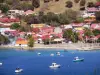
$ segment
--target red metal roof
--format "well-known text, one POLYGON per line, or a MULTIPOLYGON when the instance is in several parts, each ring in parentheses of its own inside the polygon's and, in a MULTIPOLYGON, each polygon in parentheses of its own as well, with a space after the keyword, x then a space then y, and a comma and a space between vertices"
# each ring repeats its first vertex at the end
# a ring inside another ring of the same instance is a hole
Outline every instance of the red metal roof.
POLYGON ((78 27, 83 26, 83 23, 72 23, 72 26, 78 27))
POLYGON ((5 23, 15 22, 19 22, 20 20, 18 18, 14 19, 6 18, 0 18, 0 22, 5 23))
POLYGON ((50 37, 50 35, 44 35, 43 37, 42 35, 42 40, 47 39, 51 38, 50 37))
POLYGON ((94 5, 99 6, 100 6, 100 2, 98 2, 94 5))

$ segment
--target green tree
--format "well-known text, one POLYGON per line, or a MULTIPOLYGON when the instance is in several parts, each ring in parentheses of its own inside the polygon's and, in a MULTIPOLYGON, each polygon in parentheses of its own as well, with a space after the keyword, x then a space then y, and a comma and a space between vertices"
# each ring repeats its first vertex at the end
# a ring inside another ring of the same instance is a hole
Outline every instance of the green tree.
POLYGON ((100 30, 95 29, 95 30, 92 31, 95 36, 100 35, 100 30))
POLYGON ((66 19, 67 17, 69 21, 72 22, 76 20, 77 18, 78 12, 70 9, 68 10, 66 10, 63 14, 67 15, 66 16, 66 19))
POLYGON ((6 4, 0 4, 0 9, 2 12, 3 13, 7 13, 8 9, 9 11, 9 6, 6 4))
POLYGON ((67 15, 65 14, 60 14, 59 17, 59 23, 63 25, 64 24, 69 24, 70 22, 70 20, 69 20, 67 15))
POLYGON ((0 44, 6 44, 10 43, 10 39, 9 41, 8 37, 4 36, 5 35, 0 34, 0 44))
POLYGON ((84 22, 84 18, 80 17, 79 16, 76 20, 76 22, 81 23, 83 23, 84 22))
POLYGON ((99 21, 100 21, 100 11, 96 12, 95 11, 96 20, 99 21))
POLYGON ((93 36, 93 35, 92 31, 88 28, 84 28, 84 36, 88 36, 89 37, 93 36))
POLYGON ((34 47, 34 40, 31 34, 30 36, 29 34, 28 39, 28 46, 30 47, 34 47))
POLYGON ((10 28, 13 29, 19 29, 21 26, 17 23, 13 23, 10 28))
POLYGON ((78 35, 75 31, 74 33, 72 29, 68 29, 64 31, 63 37, 66 39, 71 41, 75 43, 76 42, 78 41, 78 35))
POLYGON ((45 45, 48 45, 50 43, 50 39, 44 39, 43 41, 45 45))
POLYGON ((52 25, 53 24, 55 26, 59 26, 59 15, 57 14, 52 13, 54 12, 48 12, 47 14, 42 16, 40 20, 41 20, 42 23, 46 23, 52 25))

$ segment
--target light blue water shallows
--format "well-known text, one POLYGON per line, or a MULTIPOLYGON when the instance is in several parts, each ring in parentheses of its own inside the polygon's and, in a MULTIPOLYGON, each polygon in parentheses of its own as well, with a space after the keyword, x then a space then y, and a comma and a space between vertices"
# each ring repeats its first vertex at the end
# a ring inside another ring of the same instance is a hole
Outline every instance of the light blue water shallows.
POLYGON ((76 51, 70 50, 67 52, 62 51, 64 50, 44 50, 40 51, 42 50, 29 51, 19 50, 10 49, 8 50, 0 50, 0 60, 3 64, 4 65, 0 66, 0 75, 100 75, 100 51, 76 51), (55 62, 61 65, 61 68, 57 69, 50 69, 49 67, 53 61, 54 62, 55 62), (83 62, 73 62, 73 60, 75 56, 78 56, 85 59, 83 62), (14 72, 16 67, 19 67, 23 69, 23 71, 24 72, 17 74, 14 72), (59 51, 61 54, 61 56, 57 56, 56 53, 57 52, 59 51), (51 58, 50 54, 53 53, 56 55, 52 57, 51 58), (42 54, 40 56, 36 54, 39 52, 42 54))

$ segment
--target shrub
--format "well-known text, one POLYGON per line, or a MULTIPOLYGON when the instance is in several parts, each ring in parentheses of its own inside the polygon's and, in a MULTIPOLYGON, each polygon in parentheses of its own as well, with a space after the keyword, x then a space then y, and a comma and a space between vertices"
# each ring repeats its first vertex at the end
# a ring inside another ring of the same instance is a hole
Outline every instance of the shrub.
POLYGON ((80 2, 80 6, 85 6, 86 2, 86 0, 81 0, 80 2))
POLYGON ((87 7, 94 7, 95 6, 93 2, 88 2, 87 7))
POLYGON ((0 3, 2 3, 6 0, 0 0, 0 3))
POLYGON ((79 3, 80 0, 74 0, 75 3, 79 3))
POLYGON ((99 11, 95 13, 96 17, 96 20, 100 21, 100 12, 99 11))
POLYGON ((44 0, 44 3, 46 3, 50 2, 50 0, 44 0))
POLYGON ((21 9, 26 11, 27 10, 34 10, 34 6, 31 6, 33 5, 25 2, 24 2, 20 4, 21 9))
POLYGON ((85 10, 85 7, 81 7, 80 10, 83 11, 85 10))
POLYGON ((2 12, 3 13, 7 13, 8 9, 9 11, 9 6, 6 4, 0 4, 0 9, 2 12))
POLYGON ((21 26, 17 23, 13 23, 15 24, 12 24, 10 28, 13 29, 19 29, 21 26))
POLYGON ((40 5, 40 0, 32 0, 32 5, 36 8, 38 8, 40 5))
POLYGON ((55 0, 56 2, 60 0, 55 0))
POLYGON ((72 1, 67 1, 66 3, 66 7, 71 8, 73 5, 72 1))

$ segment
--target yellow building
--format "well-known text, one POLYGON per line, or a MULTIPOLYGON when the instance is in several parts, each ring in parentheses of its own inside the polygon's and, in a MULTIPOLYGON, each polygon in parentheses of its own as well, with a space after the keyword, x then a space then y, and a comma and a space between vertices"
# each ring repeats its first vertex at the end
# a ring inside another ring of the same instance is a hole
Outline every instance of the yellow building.
POLYGON ((31 27, 34 28, 41 28, 45 26, 45 24, 31 24, 31 27))
POLYGON ((82 27, 78 27, 74 29, 77 30, 79 31, 85 29, 82 27))

